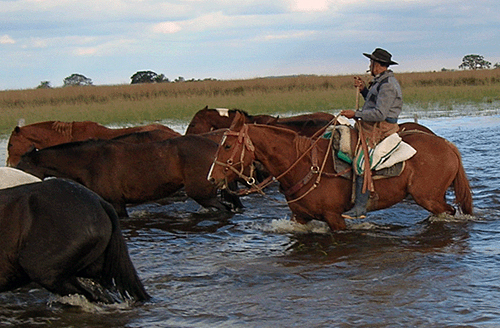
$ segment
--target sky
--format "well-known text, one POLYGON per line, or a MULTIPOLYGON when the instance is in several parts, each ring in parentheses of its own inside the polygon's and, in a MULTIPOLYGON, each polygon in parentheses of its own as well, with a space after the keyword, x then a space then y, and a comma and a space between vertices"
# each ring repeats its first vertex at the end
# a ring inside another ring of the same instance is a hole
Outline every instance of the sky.
POLYGON ((225 80, 304 74, 329 75, 365 74, 369 61, 362 53, 370 53, 378 47, 388 50, 399 65, 391 68, 396 72, 419 72, 446 69, 457 69, 465 55, 477 53, 493 64, 500 62, 500 1, 496 0, 279 0, 22 0, 0 0, 0 90, 25 89, 35 88, 43 81, 49 81, 52 87, 62 86, 64 78, 76 73, 91 79, 94 85, 130 84, 133 73, 149 70, 173 80, 182 77, 187 80, 211 78, 225 80))

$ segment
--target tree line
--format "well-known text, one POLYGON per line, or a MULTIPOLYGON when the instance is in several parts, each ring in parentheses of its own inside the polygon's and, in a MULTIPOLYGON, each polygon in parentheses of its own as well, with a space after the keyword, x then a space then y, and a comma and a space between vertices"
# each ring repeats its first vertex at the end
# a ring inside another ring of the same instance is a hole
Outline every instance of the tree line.
MULTIPOLYGON (((171 81, 163 74, 158 74, 149 70, 147 71, 139 71, 135 73, 130 77, 131 81, 131 84, 154 83, 168 83, 171 81)), ((468 69, 472 70, 483 69, 491 69, 492 63, 488 61, 481 55, 474 54, 470 54, 463 57, 462 62, 457 68, 467 70, 468 69)), ((63 87, 72 86, 89 86, 93 85, 92 80, 81 74, 74 73, 63 80, 63 87)), ((37 88, 52 88, 49 81, 42 81, 37 88)), ((194 79, 186 80, 182 77, 179 77, 172 82, 186 82, 203 81, 194 79)), ((500 62, 493 64, 493 68, 497 69, 500 68, 500 62)), ((206 80, 214 80, 212 79, 203 79, 206 80)))

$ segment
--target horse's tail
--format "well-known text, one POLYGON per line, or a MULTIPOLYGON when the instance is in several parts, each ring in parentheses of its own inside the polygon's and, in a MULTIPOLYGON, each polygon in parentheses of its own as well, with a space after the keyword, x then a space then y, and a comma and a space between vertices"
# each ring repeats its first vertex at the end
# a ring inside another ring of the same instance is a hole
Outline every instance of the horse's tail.
POLYGON ((450 142, 450 145, 453 151, 456 155, 458 159, 459 165, 457 173, 453 182, 454 189, 455 193, 455 203, 460 207, 461 211, 465 214, 472 214, 473 210, 472 194, 469 182, 462 164, 461 154, 456 146, 450 142))
POLYGON ((112 223, 112 234, 104 255, 104 259, 103 278, 106 284, 113 286, 113 283, 124 298, 132 298, 136 301, 146 301, 150 298, 138 276, 135 268, 129 256, 128 249, 120 228, 118 215, 112 206, 104 201, 100 201, 112 223))

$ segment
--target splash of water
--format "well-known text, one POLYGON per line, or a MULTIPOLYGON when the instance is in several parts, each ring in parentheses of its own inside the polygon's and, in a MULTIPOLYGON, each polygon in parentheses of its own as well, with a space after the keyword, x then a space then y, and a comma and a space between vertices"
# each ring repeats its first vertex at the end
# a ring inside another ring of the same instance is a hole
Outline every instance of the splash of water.
POLYGON ((262 231, 284 234, 289 233, 306 234, 310 233, 321 234, 327 234, 331 232, 331 231, 327 224, 323 222, 315 220, 310 221, 306 224, 302 224, 284 217, 283 219, 274 219, 270 222, 262 227, 262 231))

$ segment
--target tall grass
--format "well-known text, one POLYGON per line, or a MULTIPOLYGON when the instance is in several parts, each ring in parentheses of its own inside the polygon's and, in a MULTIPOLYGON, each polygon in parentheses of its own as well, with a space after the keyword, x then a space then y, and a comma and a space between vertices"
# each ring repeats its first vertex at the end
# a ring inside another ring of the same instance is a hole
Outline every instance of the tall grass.
MULTIPOLYGON (((352 84, 353 76, 346 76, 305 76, 223 81, 210 80, 193 82, 129 85, 72 87, 49 89, 40 89, 0 91, 0 134, 8 134, 21 118, 25 119, 26 124, 47 120, 78 121, 90 120, 104 124, 136 124, 166 119, 188 120, 199 110, 206 106, 243 109, 252 114, 266 114, 331 111, 355 107, 355 91, 352 84)), ((439 106, 446 108, 455 103, 488 102, 500 100, 500 69, 490 70, 414 73, 395 73, 403 89, 405 105, 416 105, 424 108, 439 106)))

